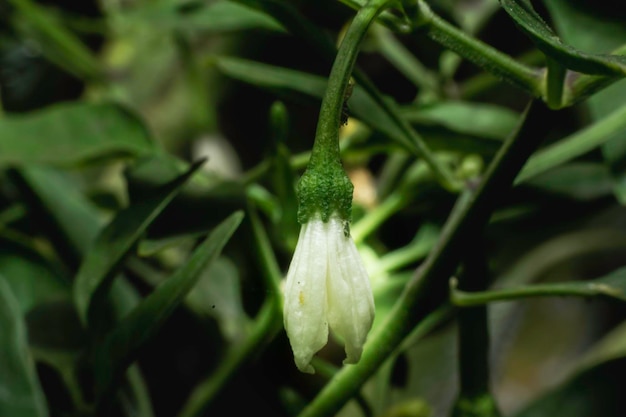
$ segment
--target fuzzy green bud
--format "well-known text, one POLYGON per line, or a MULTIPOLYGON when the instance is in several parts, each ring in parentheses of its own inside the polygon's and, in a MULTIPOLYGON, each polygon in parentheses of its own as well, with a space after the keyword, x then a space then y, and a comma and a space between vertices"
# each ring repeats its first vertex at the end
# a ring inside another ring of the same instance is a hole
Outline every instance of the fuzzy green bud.
POLYGON ((317 164, 309 167, 302 176, 297 187, 297 192, 299 204, 298 213, 298 223, 304 224, 317 215, 325 222, 334 214, 344 221, 350 222, 353 191, 353 185, 339 162, 331 161, 330 162, 317 164))

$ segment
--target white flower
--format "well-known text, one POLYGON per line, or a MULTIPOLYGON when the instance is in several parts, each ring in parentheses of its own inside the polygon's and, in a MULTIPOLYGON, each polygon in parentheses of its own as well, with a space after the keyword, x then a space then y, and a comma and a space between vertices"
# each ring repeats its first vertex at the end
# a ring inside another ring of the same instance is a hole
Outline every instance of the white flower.
POLYGON ((345 221, 336 216, 332 216, 326 223, 319 218, 313 218, 302 226, 294 255, 286 278, 284 312, 284 323, 292 348, 296 365, 301 372, 314 373, 314 369, 310 363, 314 354, 327 344, 328 336, 328 327, 345 342, 346 363, 356 363, 360 359, 363 347, 374 318, 374 303, 368 275, 352 239, 346 232, 345 221))

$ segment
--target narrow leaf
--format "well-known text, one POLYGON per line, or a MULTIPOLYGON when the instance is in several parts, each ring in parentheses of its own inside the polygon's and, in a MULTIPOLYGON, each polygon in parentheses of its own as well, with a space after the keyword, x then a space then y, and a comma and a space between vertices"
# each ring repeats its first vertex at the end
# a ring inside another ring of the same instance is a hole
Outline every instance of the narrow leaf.
POLYGON ((516 178, 516 185, 528 179, 584 154, 614 138, 615 134, 626 130, 626 105, 617 109, 607 116, 593 124, 561 140, 542 149, 530 158, 516 178))
POLYGON ((91 321, 93 312, 105 299, 113 279, 119 269, 122 262, 142 236, 152 222, 174 198, 196 170, 200 167, 201 163, 196 163, 184 174, 162 187, 158 191, 142 201, 138 201, 127 208, 117 213, 114 219, 105 227, 84 259, 77 274, 74 286, 74 298, 81 321, 85 324, 91 321))
POLYGON ((246 6, 229 1, 221 1, 207 3, 195 3, 182 6, 175 2, 154 2, 146 3, 119 17, 125 25, 157 25, 162 30, 202 31, 206 33, 219 33, 239 31, 250 29, 262 29, 283 32, 284 28, 272 17, 262 12, 246 6))
POLYGON ((4 277, 0 276, 0 412, 0 416, 43 417, 48 415, 44 396, 38 381, 33 360, 29 353, 26 330, 19 304, 13 295, 4 277))
POLYGON ((94 104, 73 103, 58 105, 28 114, 10 115, 0 119, 0 166, 9 165, 20 165, 33 163, 67 165, 86 162, 91 160, 115 156, 135 156, 154 151, 154 144, 150 141, 148 133, 141 121, 128 111, 118 105, 110 104, 94 104))
POLYGON ((243 217, 243 213, 237 211, 221 223, 195 251, 187 263, 178 270, 135 308, 106 338, 104 342, 97 349, 95 353, 95 370, 96 388, 98 397, 101 401, 115 386, 117 380, 133 360, 138 349, 148 341, 157 332, 174 310, 181 304, 200 278, 201 274, 217 257, 240 223, 243 217))
POLYGON ((529 0, 500 0, 504 9, 514 20, 523 32, 527 34, 540 50, 560 63, 565 67, 582 73, 600 75, 626 75, 626 56, 585 53, 562 41, 533 8, 529 0))

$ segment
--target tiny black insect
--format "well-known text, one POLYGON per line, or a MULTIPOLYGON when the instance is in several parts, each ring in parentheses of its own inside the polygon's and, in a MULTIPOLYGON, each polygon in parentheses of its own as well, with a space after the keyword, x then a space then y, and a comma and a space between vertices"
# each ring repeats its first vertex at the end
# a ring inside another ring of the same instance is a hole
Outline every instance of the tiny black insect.
POLYGON ((352 94, 354 86, 354 82, 350 79, 347 86, 344 96, 343 105, 342 103, 341 121, 341 125, 347 125, 350 111, 349 107, 347 103, 352 94))

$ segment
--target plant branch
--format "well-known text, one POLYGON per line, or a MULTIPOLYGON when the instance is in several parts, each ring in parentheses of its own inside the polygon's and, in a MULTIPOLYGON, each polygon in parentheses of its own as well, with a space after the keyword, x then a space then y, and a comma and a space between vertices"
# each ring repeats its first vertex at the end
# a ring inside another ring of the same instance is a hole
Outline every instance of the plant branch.
POLYGON ((624 295, 620 290, 604 283, 590 282, 583 283, 579 282, 545 283, 489 291, 471 292, 460 291, 456 287, 457 283, 454 279, 450 281, 451 299, 454 305, 461 307, 470 307, 482 305, 492 302, 496 302, 509 301, 537 297, 558 297, 565 296, 582 297, 605 296, 623 299, 624 295))
POLYGON ((476 191, 472 193, 468 199, 463 198, 459 206, 447 221, 438 243, 412 279, 386 319, 370 337, 358 365, 344 367, 336 376, 302 412, 299 417, 315 417, 331 415, 339 410, 343 405, 396 349, 411 330, 433 311, 446 302, 448 295, 447 281, 458 264, 468 236, 473 236, 484 227, 493 210, 496 203, 510 187, 515 177, 528 157, 536 148, 545 135, 547 127, 545 121, 550 111, 543 103, 535 102, 525 111, 525 122, 509 138, 502 147, 490 165, 486 175, 476 191))

